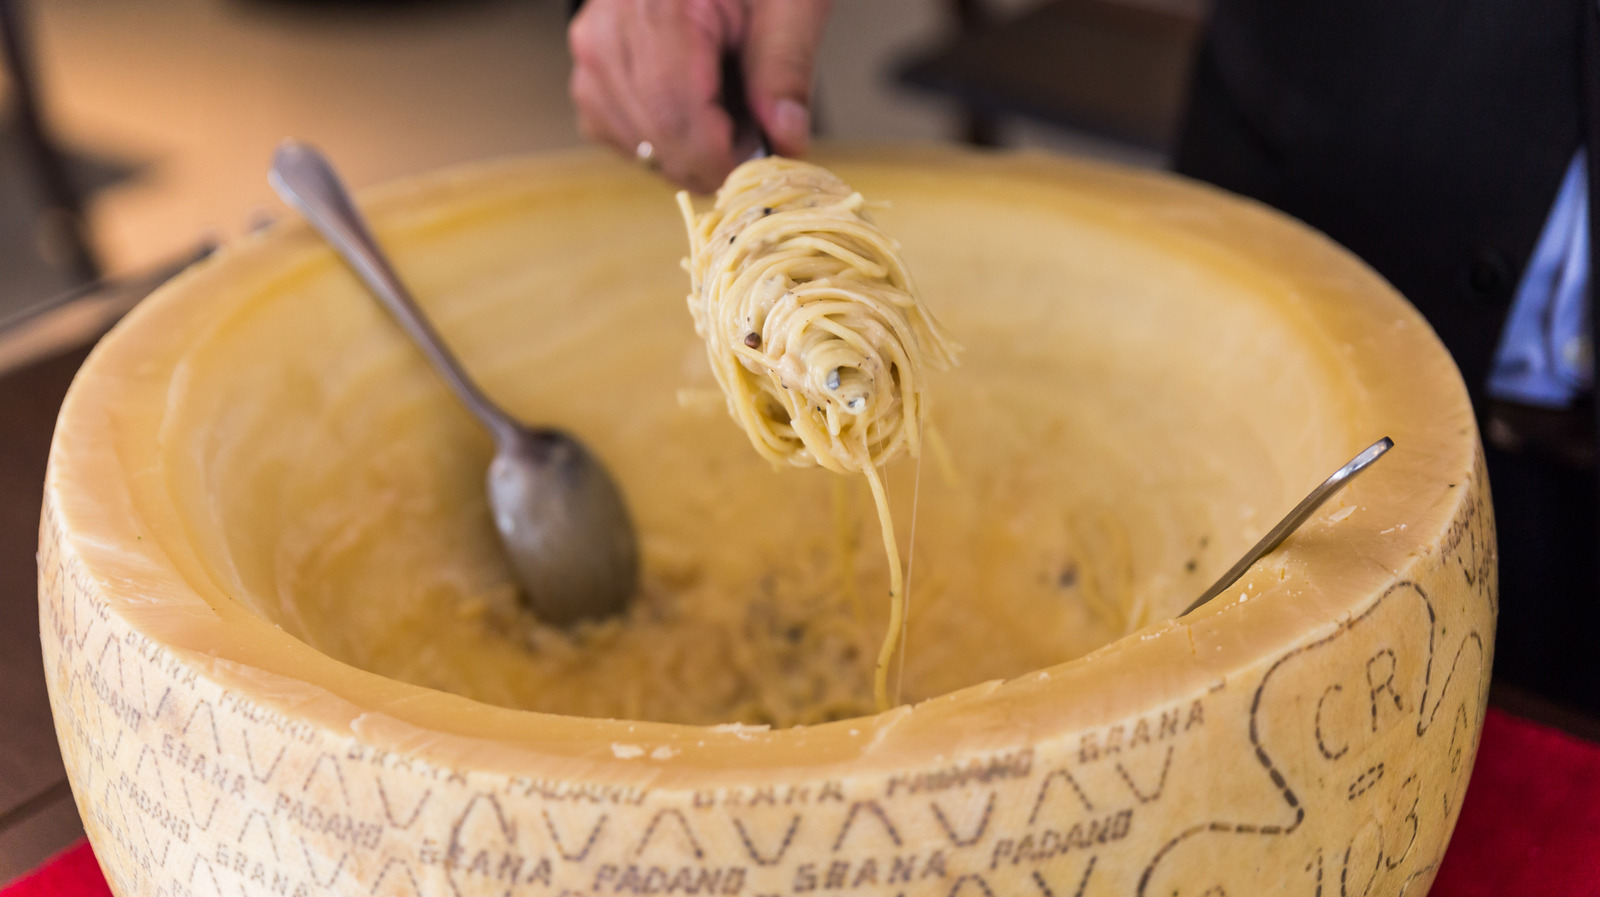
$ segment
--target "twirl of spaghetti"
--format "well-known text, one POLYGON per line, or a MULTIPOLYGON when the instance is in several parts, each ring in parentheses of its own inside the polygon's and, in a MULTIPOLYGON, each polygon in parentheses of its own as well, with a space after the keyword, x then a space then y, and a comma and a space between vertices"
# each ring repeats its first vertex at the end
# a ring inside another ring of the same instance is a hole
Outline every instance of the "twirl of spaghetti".
POLYGON ((695 214, 687 194, 678 194, 689 235, 690 311, 730 410, 759 453, 776 462, 865 475, 878 511, 890 574, 890 617, 874 670, 874 695, 880 710, 890 707, 889 675, 906 623, 907 594, 881 468, 903 453, 917 456, 928 411, 922 380, 928 364, 942 369, 953 363, 954 345, 921 302, 894 242, 864 214, 864 198, 828 170, 805 162, 771 156, 745 163, 729 175, 708 212, 695 214))

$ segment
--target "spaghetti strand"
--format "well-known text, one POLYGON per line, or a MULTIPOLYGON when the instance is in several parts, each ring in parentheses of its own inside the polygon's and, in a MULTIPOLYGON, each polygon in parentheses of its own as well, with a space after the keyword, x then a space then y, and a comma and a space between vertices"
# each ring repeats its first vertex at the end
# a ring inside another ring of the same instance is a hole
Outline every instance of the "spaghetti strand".
POLYGON ((771 461, 866 476, 877 508, 890 570, 890 620, 874 671, 874 693, 880 711, 889 707, 889 672, 904 634, 907 605, 900 557, 880 469, 904 452, 918 457, 928 409, 923 387, 925 366, 951 366, 956 348, 919 299, 895 242, 863 214, 864 200, 838 177, 820 166, 771 156, 745 163, 730 174, 709 211, 696 215, 686 193, 677 195, 689 235, 690 312, 732 416, 745 430, 754 448, 771 461))

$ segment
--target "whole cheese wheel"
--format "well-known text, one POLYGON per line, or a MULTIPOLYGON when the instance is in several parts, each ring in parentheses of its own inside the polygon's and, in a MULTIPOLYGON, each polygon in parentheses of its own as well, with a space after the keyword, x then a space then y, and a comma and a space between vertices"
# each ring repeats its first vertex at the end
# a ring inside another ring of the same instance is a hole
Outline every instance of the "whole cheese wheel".
MULTIPOLYGON (((552 648, 493 635, 507 603, 477 490, 489 445, 349 273, 307 229, 292 223, 222 252, 153 296, 96 348, 62 408, 44 499, 39 564, 44 660, 64 758, 87 832, 117 894, 559 895, 574 894, 1236 895, 1269 893, 1424 894, 1458 815, 1486 704, 1496 600, 1495 535, 1478 435, 1460 376, 1424 320, 1375 274, 1325 238, 1262 207, 1177 178, 1050 158, 905 147, 824 152, 819 159, 874 201, 931 306, 965 347, 961 367, 934 379, 932 459, 891 473, 897 515, 918 504, 906 707, 819 724, 771 728, 717 718, 760 679, 730 679, 741 628, 669 628, 680 595, 705 593, 708 608, 785 610, 808 558, 828 558, 838 526, 824 477, 764 467, 716 403, 694 399, 711 381, 682 302, 683 233, 666 186, 620 163, 586 154, 480 165, 375 191, 367 206, 399 267, 485 387, 528 420, 569 426, 608 461, 629 497, 646 547, 644 606, 590 652, 555 669, 515 665, 552 648), (1179 611, 1326 473, 1385 434, 1398 447, 1216 601, 1181 619, 1179 611)), ((880 621, 878 569, 859 551, 864 631, 880 621)))

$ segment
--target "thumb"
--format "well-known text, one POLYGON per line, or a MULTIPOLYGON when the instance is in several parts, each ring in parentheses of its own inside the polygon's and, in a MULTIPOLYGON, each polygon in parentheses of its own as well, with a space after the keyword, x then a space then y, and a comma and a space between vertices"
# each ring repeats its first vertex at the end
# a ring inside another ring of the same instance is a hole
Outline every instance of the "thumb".
POLYGON ((753 0, 743 56, 749 103, 777 153, 789 156, 803 155, 809 145, 811 90, 816 58, 830 6, 829 0, 753 0))

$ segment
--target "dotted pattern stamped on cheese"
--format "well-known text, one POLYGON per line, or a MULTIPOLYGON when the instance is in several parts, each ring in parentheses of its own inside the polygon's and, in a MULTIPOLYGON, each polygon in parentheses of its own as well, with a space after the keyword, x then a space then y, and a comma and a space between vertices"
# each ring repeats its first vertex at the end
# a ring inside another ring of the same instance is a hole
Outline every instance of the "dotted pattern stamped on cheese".
POLYGON ((437 767, 324 732, 249 696, 224 689, 134 628, 100 597, 101 588, 70 550, 48 496, 42 523, 40 588, 45 665, 64 758, 88 833, 115 890, 122 895, 571 895, 586 894, 783 895, 1183 895, 1421 893, 1430 884, 1465 790, 1486 703, 1495 603, 1493 522, 1480 457, 1468 497, 1439 547, 1336 629, 1212 687, 1101 728, 885 777, 800 781, 700 792, 621 788, 437 767))

